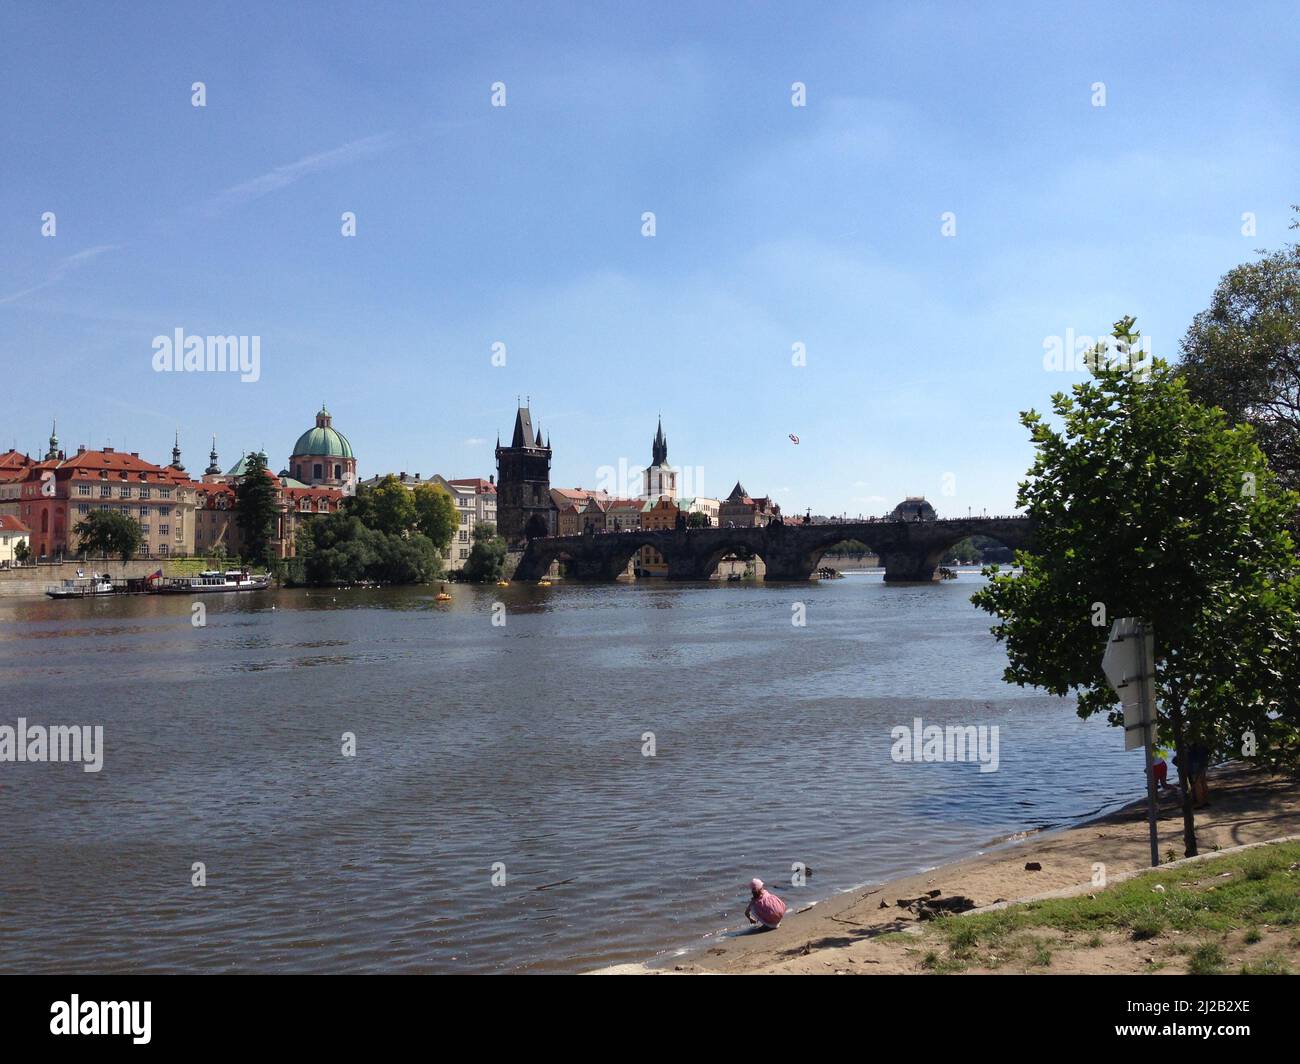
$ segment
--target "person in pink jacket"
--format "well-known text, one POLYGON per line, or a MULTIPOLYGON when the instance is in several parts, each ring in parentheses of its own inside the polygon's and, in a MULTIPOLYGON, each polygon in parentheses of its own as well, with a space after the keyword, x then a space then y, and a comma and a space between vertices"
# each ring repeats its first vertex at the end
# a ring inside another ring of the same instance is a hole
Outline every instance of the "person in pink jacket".
POLYGON ((781 899, 767 890, 760 879, 754 878, 750 884, 752 898, 744 913, 751 924, 760 923, 767 929, 775 929, 785 914, 787 906, 781 899))

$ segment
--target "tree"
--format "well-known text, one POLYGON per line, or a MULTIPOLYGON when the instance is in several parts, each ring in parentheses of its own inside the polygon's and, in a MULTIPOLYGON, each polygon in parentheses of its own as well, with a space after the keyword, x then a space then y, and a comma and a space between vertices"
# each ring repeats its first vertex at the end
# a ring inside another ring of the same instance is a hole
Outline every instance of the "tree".
POLYGON ((133 518, 119 512, 105 509, 92 512, 75 526, 74 531, 78 538, 78 554, 84 557, 91 554, 118 555, 125 562, 137 553, 143 538, 140 526, 133 518))
MULTIPOLYGON (((1078 693, 1078 713, 1083 719, 1105 710, 1112 725, 1123 721, 1099 666, 1113 619, 1136 615, 1154 626, 1159 743, 1174 745, 1183 769, 1193 742, 1236 755, 1251 743, 1267 759, 1295 764, 1297 727, 1295 639, 1299 638, 1300 572, 1285 518, 1295 509, 1297 497, 1279 487, 1248 426, 1232 427, 1223 412, 1194 402, 1185 383, 1163 361, 1154 360, 1146 377, 1098 360, 1091 380, 1051 399, 1063 429, 1055 432, 1035 410, 1020 416, 1035 445, 1036 459, 1019 489, 1018 504, 1036 524, 1030 550, 1017 552, 1020 575, 985 570, 990 583, 973 597, 975 605, 1000 618, 992 632, 1007 645, 1007 682, 1036 686, 1058 695, 1078 693)), ((1191 795, 1183 786, 1184 843, 1187 856, 1197 853, 1191 795)), ((1113 332, 1122 356, 1135 347, 1138 337, 1128 317, 1113 332)))
POLYGON ((267 469, 265 454, 253 453, 247 457, 244 474, 235 488, 236 520, 241 535, 243 556, 257 564, 270 565, 273 560, 272 542, 275 536, 279 513, 277 482, 267 469))
POLYGON ((415 510, 415 527, 441 551, 448 547, 459 525, 459 514, 454 500, 449 492, 439 484, 426 483, 418 486, 412 492, 415 510))
POLYGON ((489 522, 477 522, 472 533, 473 543, 469 555, 462 569, 462 574, 466 579, 474 581, 497 581, 503 578, 507 549, 507 544, 504 538, 497 536, 495 526, 489 522))
POLYGON ((688 514, 686 519, 688 528, 702 528, 709 527, 710 521, 708 515, 701 511, 695 511, 688 514))
POLYGON ((394 474, 389 474, 368 491, 369 515, 368 526, 388 534, 402 534, 414 529, 416 522, 416 507, 411 493, 394 474))
MULTIPOLYGON (((1180 369, 1195 399, 1222 408, 1233 421, 1254 425, 1259 443, 1284 487, 1300 490, 1300 244, 1295 244, 1230 270, 1218 283, 1207 309, 1197 314, 1181 343, 1183 359, 1180 369)), ((1291 226, 1300 228, 1300 219, 1291 226)))
POLYGON ((14 551, 15 560, 20 564, 24 564, 31 558, 31 550, 28 541, 22 539, 18 544, 14 551))
POLYGON ((363 581, 394 584, 428 583, 442 574, 442 558, 432 542, 420 534, 387 533, 368 527, 355 515, 343 512, 316 517, 309 525, 305 550, 301 559, 303 578, 307 583, 318 585, 348 584, 363 581))

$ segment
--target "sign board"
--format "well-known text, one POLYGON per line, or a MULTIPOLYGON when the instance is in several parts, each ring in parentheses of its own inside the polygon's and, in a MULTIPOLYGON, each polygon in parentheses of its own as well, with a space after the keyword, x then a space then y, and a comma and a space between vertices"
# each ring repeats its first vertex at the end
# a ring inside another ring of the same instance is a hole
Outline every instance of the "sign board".
POLYGON ((1126 750, 1137 749, 1154 742, 1154 699, 1150 693, 1154 683, 1154 634, 1135 617, 1117 618, 1112 626, 1102 664, 1103 673, 1123 704, 1126 750))

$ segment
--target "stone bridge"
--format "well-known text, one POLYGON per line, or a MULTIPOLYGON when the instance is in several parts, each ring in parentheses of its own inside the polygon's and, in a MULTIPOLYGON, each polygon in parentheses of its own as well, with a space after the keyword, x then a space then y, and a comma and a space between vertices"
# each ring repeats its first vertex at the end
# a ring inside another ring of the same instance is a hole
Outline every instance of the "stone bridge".
POLYGON ((945 551, 970 535, 988 536, 1015 550, 1029 545, 1032 527, 1028 518, 1001 517, 922 521, 877 521, 806 525, 799 524, 676 530, 639 530, 529 539, 514 575, 517 580, 541 579, 555 560, 565 563, 570 578, 611 581, 627 570, 628 563, 642 546, 652 546, 666 561, 669 579, 695 581, 708 580, 723 557, 744 547, 761 557, 766 565, 766 581, 804 581, 813 577, 826 550, 848 539, 864 543, 883 560, 886 582, 922 582, 936 579, 938 565, 945 551))

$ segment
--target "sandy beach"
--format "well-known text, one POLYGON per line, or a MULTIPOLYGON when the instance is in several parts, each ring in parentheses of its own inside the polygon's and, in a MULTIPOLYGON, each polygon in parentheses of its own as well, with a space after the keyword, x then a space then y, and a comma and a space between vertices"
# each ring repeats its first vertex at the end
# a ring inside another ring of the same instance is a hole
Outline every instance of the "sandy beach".
MULTIPOLYGON (((1057 891, 1091 891, 1094 863, 1104 863, 1108 881, 1151 866, 1144 799, 1108 815, 1068 829, 1030 835, 997 851, 843 894, 788 916, 779 929, 722 937, 698 950, 646 966, 627 965, 605 970, 610 973, 741 974, 902 974, 926 972, 927 943, 934 940, 935 922, 924 922, 896 902, 938 890, 942 897, 964 895, 979 907, 1034 898, 1057 891)), ((1235 763, 1215 769, 1210 778, 1210 806, 1197 812, 1198 846, 1201 854, 1300 834, 1300 783, 1235 763)), ((1151 944, 1112 934, 1070 944, 1073 948, 1058 950, 1051 966, 1033 969, 1041 974, 1150 971, 1155 963, 1151 944)), ((1161 800, 1158 827, 1162 860, 1183 857, 1181 812, 1171 788, 1161 800)), ((1284 930, 1248 947, 1258 953, 1280 946, 1294 948, 1292 933, 1284 930)), ((1195 864, 1196 875, 1212 876, 1212 861, 1195 864)), ((1012 964, 997 971, 1027 970, 1012 964)), ((990 970, 976 965, 967 971, 990 970)))

